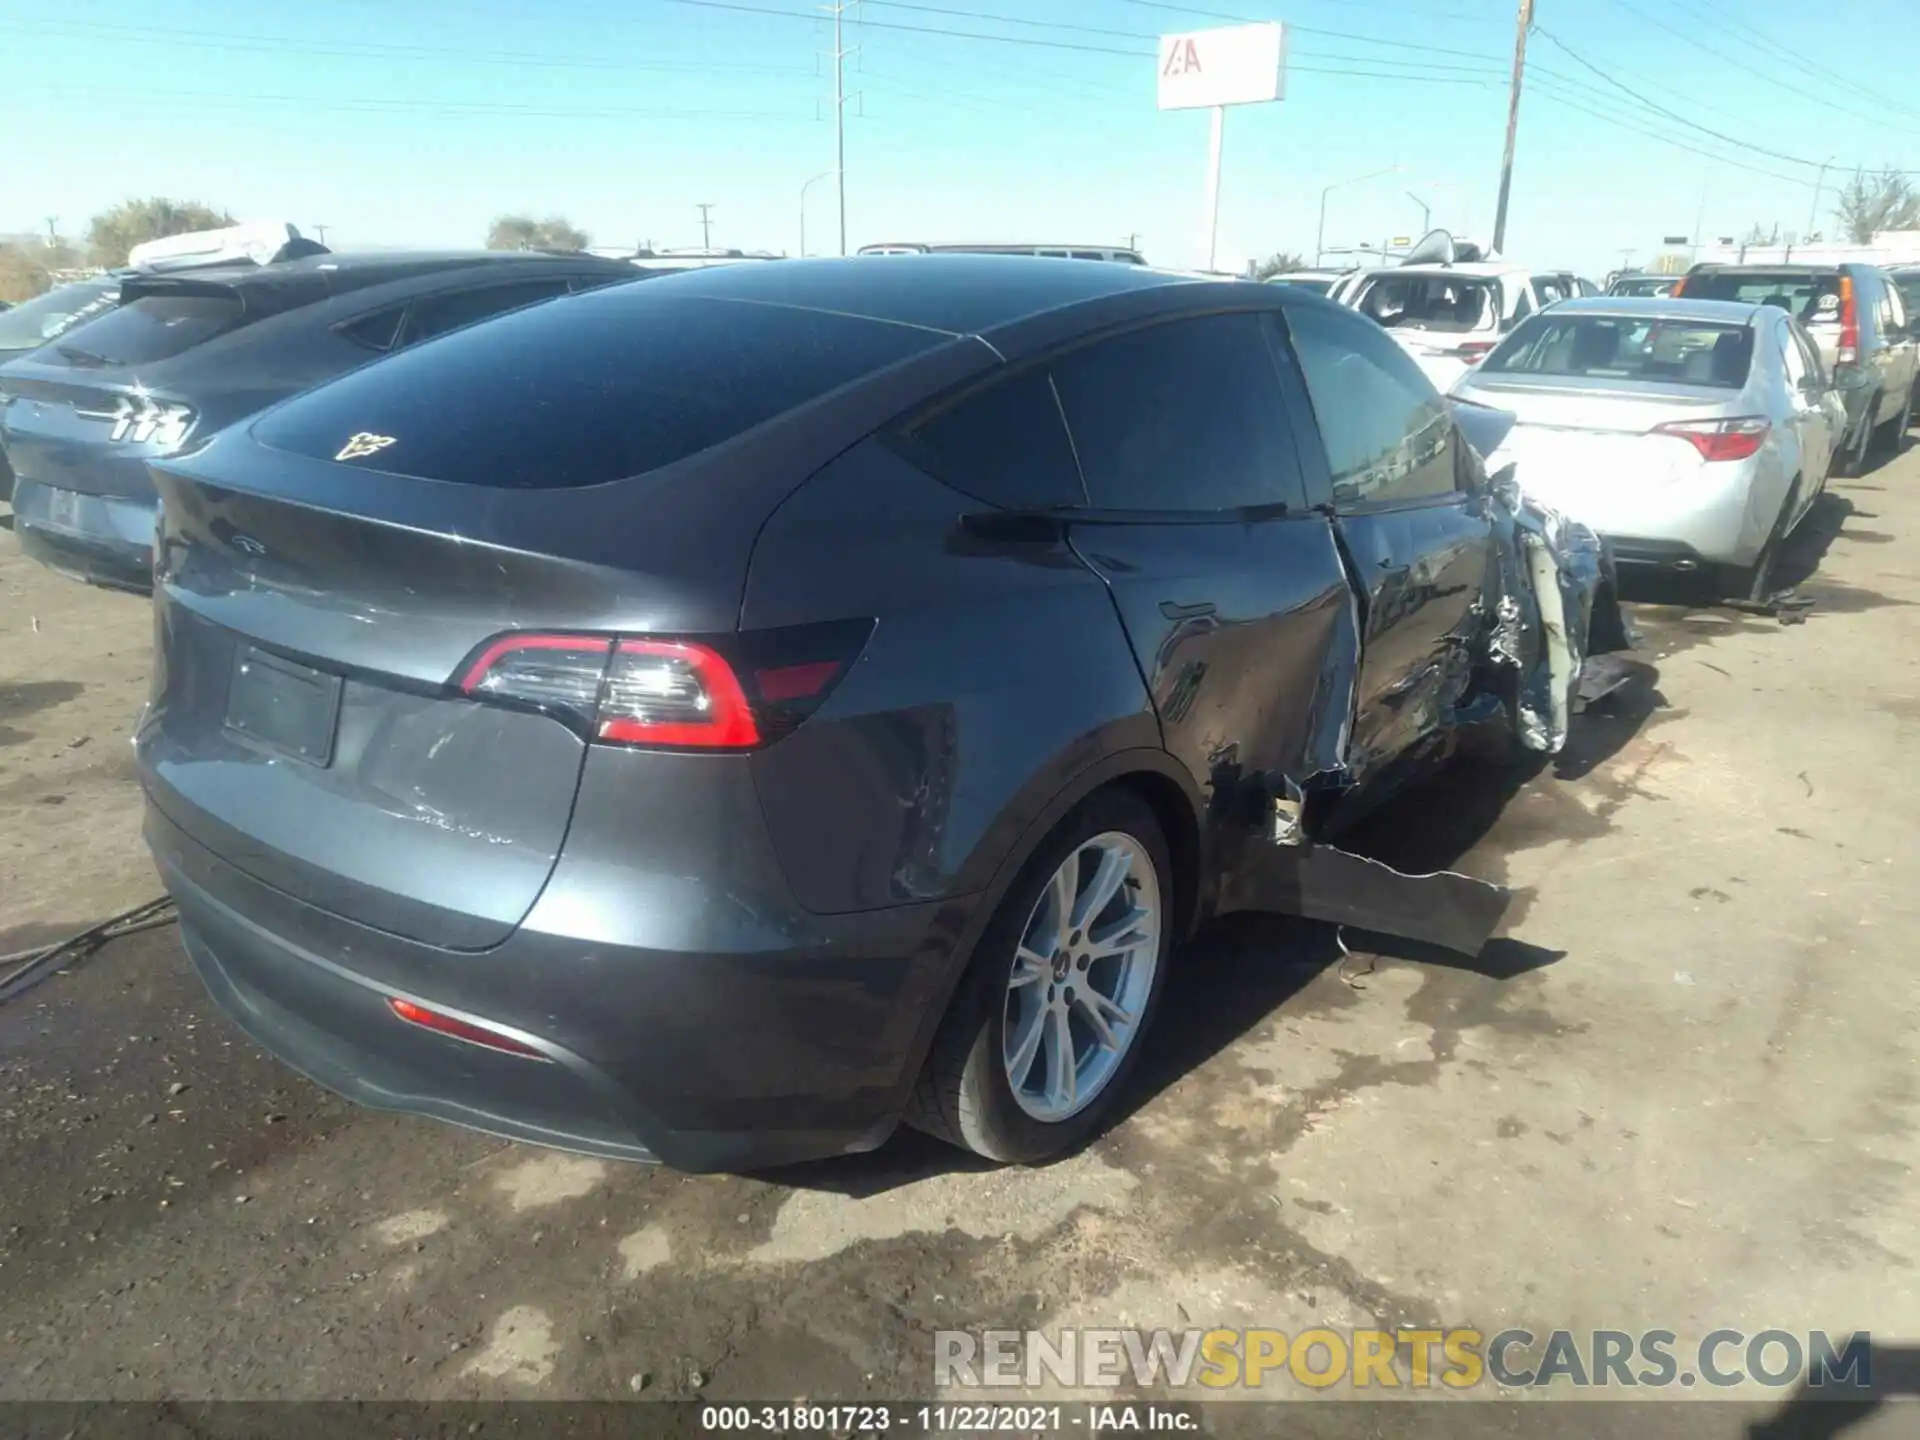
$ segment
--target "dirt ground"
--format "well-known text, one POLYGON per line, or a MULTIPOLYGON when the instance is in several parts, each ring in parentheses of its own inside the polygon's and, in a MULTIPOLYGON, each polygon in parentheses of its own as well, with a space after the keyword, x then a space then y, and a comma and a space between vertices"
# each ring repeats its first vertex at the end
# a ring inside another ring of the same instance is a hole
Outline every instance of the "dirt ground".
MULTIPOLYGON (((1328 931, 1263 921, 1214 930, 1182 962, 1124 1120, 1083 1154, 1041 1171, 992 1170, 906 1131, 874 1155, 755 1177, 693 1177, 542 1152, 438 1125, 355 1110, 270 1061, 214 1012, 167 929, 126 939, 0 1010, 0 1398, 926 1397, 935 1329, 1041 1325, 1432 1326, 1872 1331, 1877 1343, 1919 1338, 1920 968, 1914 965, 1920 789, 1920 450, 1834 485, 1793 557, 1813 606, 1803 625, 1669 604, 1634 607, 1657 678, 1580 721, 1571 752, 1529 776, 1462 764, 1396 811, 1385 859, 1457 866, 1517 888, 1508 927, 1478 962, 1336 951, 1328 931)), ((146 690, 146 606, 43 573, 0 533, 0 955, 64 935, 159 893, 142 848, 126 737, 146 690)), ((1702 1435, 1744 1433, 1733 1414, 1700 1406, 1702 1435)), ((1780 1393, 1739 1391, 1765 1415, 1780 1393)))

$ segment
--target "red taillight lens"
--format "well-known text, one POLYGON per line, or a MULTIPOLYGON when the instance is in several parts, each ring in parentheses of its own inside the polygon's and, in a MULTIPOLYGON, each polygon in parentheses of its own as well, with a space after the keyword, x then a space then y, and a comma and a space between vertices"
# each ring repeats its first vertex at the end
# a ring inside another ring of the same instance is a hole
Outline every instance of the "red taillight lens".
POLYGON ((1496 347, 1497 341, 1468 341, 1461 344, 1452 352, 1455 357, 1463 360, 1470 365, 1476 364, 1496 347))
POLYGON ((1840 332, 1836 354, 1836 365, 1850 365, 1858 362, 1860 333, 1857 298, 1851 277, 1843 273, 1839 279, 1840 319, 1840 332))
POLYGON ((388 1002, 390 1008, 397 1017, 411 1024, 473 1044, 501 1052, 545 1061, 549 1058, 539 1050, 513 1037, 490 1028, 433 1011, 405 999, 390 998, 388 1002))
POLYGON ((759 728, 739 682, 728 662, 712 649, 699 644, 636 639, 619 641, 606 680, 595 727, 596 739, 614 743, 712 749, 749 749, 762 743, 759 728))
POLYGON ((872 621, 848 621, 726 636, 712 642, 660 637, 612 637, 522 632, 488 642, 457 672, 456 687, 471 696, 534 709, 557 717, 597 743, 693 750, 749 750, 772 742, 801 722, 839 682, 872 633, 872 621))
POLYGON ((1741 460, 1752 456, 1761 448, 1770 430, 1770 423, 1762 417, 1741 417, 1724 420, 1672 422, 1655 427, 1652 433, 1682 438, 1693 444, 1703 460, 1713 462, 1741 460))
POLYGON ((1674 282, 1667 294, 1669 298, 1678 298, 1682 296, 1686 288, 1687 278, 1683 276, 1674 282))

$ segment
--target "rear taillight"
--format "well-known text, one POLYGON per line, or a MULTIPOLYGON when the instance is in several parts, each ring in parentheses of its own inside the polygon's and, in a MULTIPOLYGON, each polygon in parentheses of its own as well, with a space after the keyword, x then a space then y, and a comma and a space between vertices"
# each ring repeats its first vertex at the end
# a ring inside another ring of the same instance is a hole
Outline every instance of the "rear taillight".
POLYGON ((713 639, 516 633, 485 644, 457 673, 455 687, 467 695, 552 714, 596 743, 681 750, 736 751, 758 748, 786 734, 823 701, 858 656, 874 626, 865 620, 746 633, 713 639))
POLYGON ((1497 341, 1468 341, 1462 343, 1450 352, 1453 357, 1461 359, 1470 365, 1477 364, 1496 347, 1497 341))
POLYGON ((1693 445, 1703 460, 1711 462, 1734 461, 1751 457, 1761 448, 1770 430, 1770 423, 1762 417, 1740 417, 1713 421, 1675 421, 1655 427, 1652 433, 1685 439, 1693 445))
POLYGON ((404 999, 390 997, 388 1004, 394 1015, 410 1024, 496 1051, 532 1059, 549 1060, 542 1051, 507 1033, 490 1027, 437 1012, 404 999))
POLYGON ((1687 284, 1687 277, 1683 276, 1675 281, 1667 294, 1668 298, 1678 298, 1682 296, 1687 284))
POLYGON ((1839 278, 1840 332, 1836 354, 1836 365, 1851 365, 1858 363, 1860 334, 1857 298, 1851 276, 1843 274, 1839 278))

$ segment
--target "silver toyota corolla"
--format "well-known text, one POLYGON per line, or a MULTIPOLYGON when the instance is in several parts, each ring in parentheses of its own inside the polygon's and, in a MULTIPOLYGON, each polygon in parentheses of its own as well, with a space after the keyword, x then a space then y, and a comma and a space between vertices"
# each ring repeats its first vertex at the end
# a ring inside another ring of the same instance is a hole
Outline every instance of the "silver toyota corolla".
POLYGON ((1515 463, 1525 489, 1610 538, 1619 562, 1710 574, 1723 592, 1764 599, 1777 550, 1823 489, 1846 413, 1814 346, 1791 314, 1772 305, 1612 296, 1568 301, 1527 320, 1452 388, 1456 398, 1514 413, 1518 420, 1490 464, 1515 463))

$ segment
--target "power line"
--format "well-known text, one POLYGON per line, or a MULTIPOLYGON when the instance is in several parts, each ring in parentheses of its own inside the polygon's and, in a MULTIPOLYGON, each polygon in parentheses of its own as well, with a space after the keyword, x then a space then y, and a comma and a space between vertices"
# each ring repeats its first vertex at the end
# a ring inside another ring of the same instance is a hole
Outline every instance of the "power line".
MULTIPOLYGON (((1442 19, 1468 23, 1505 23, 1493 16, 1410 8, 1396 0, 1325 0, 1331 4, 1342 4, 1360 8, 1392 10, 1397 18, 1412 17, 1427 19, 1442 19)), ((1118 0, 1138 7, 1242 24, 1271 22, 1276 16, 1250 16, 1154 0, 1118 0)))
POLYGON ((1756 146, 1749 140, 1728 135, 1692 120, 1638 93, 1600 67, 1589 61, 1544 27, 1534 26, 1534 31, 1574 61, 1609 85, 1670 120, 1698 131, 1720 141, 1769 158, 1817 169, 1821 163, 1756 146))
MULTIPOLYGON (((1613 0, 1621 9, 1642 22, 1674 36, 1721 61, 1744 69, 1752 67, 1754 63, 1751 59, 1735 56, 1650 14, 1625 0, 1613 0)), ((1828 100, 1809 90, 1802 92, 1801 97, 1846 115, 1880 124, 1885 122, 1884 118, 1828 100)), ((1794 78, 1795 85, 1803 85, 1806 77, 1797 74, 1794 78)))
MULTIPOLYGON (((1596 108, 1583 99, 1574 99, 1555 86, 1538 90, 1541 97, 1553 103, 1579 112, 1621 129, 1628 130, 1674 148, 1713 160, 1725 166, 1769 177, 1786 183, 1811 189, 1815 183, 1803 177, 1788 175, 1740 161, 1675 138, 1670 135, 1596 108)), ((1536 83, 1544 86, 1553 84, 1553 77, 1542 75, 1537 77, 1536 83)))
MULTIPOLYGON (((1692 13, 1704 15, 1709 23, 1722 25, 1732 32, 1730 37, 1764 53, 1775 52, 1794 66, 1796 83, 1803 81, 1802 71, 1813 71, 1857 94, 1920 118, 1920 110, 1867 88, 1861 84, 1857 76, 1844 74, 1815 60, 1801 51, 1782 44, 1725 9, 1706 0, 1692 0, 1692 13)), ((1877 122, 1880 117, 1867 116, 1877 122)))
POLYGON ((501 115, 517 118, 563 118, 756 119, 806 122, 813 117, 790 111, 683 109, 606 106, 564 107, 525 105, 496 101, 433 101, 398 98, 364 99, 223 91, 213 95, 202 89, 185 90, 136 88, 116 86, 107 89, 55 86, 44 89, 17 86, 10 94, 117 104, 126 96, 217 107, 237 102, 297 105, 316 112, 367 113, 437 113, 482 117, 501 115))
MULTIPOLYGON (((345 47, 310 43, 288 36, 238 35, 226 32, 76 20, 39 21, 0 20, 0 28, 29 28, 57 38, 89 39, 101 34, 137 38, 143 43, 190 44, 197 49, 224 49, 286 54, 329 55, 361 59, 425 60, 451 58, 482 64, 536 67, 683 72, 689 68, 688 61, 642 61, 580 56, 560 56, 367 42, 345 47)), ((702 69, 733 74, 786 74, 812 76, 815 71, 805 66, 735 65, 702 61, 702 69)))

